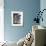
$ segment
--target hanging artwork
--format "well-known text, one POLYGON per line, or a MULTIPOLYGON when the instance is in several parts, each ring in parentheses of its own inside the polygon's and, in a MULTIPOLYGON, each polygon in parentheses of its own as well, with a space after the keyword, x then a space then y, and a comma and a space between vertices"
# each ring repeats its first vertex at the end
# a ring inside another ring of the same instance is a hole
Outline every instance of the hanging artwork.
POLYGON ((12 26, 23 26, 23 12, 17 11, 12 11, 11 14, 12 26))

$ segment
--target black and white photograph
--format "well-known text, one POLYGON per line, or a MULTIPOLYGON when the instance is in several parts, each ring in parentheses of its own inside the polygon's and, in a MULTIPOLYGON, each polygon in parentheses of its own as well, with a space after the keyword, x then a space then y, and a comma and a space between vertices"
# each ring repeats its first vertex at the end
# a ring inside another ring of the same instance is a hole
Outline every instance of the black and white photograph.
POLYGON ((22 26, 23 24, 23 12, 17 11, 13 11, 11 12, 12 22, 12 26, 22 26))

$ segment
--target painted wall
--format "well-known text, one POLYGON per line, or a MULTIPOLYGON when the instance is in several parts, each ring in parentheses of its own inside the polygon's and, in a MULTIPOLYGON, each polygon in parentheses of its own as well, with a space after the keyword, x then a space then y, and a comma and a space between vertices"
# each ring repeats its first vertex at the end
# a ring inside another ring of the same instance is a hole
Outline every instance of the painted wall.
POLYGON ((21 38, 25 36, 30 30, 31 32, 32 26, 32 25, 34 17, 38 16, 36 15, 36 11, 37 13, 40 9, 40 0, 4 0, 5 4, 4 2, 5 7, 3 8, 5 8, 4 11, 4 21, 5 19, 4 24, 4 30, 5 34, 4 32, 5 38, 5 40, 10 41, 17 41, 21 38), (23 11, 24 16, 23 20, 24 18, 23 22, 24 20, 24 25, 21 27, 19 27, 11 26, 11 11, 23 11))
MULTIPOLYGON (((46 19, 45 21, 46 17, 46 10, 43 12, 42 18, 43 16, 43 23, 41 20, 40 25, 41 25, 46 27, 46 19)), ((40 3, 40 7, 41 11, 44 9, 46 9, 46 4, 46 0, 41 0, 40 3)))

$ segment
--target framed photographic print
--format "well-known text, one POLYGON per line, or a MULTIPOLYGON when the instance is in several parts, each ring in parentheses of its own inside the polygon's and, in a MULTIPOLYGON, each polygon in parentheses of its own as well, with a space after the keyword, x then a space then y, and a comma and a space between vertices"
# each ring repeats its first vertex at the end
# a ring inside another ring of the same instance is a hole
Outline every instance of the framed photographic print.
POLYGON ((12 10, 11 15, 12 26, 23 26, 23 12, 19 11, 13 11, 12 10))

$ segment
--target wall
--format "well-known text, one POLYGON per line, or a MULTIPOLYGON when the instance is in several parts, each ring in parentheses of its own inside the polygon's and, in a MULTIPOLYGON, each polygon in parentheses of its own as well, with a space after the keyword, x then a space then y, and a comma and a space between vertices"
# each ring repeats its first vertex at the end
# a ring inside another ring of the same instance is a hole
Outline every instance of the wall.
POLYGON ((17 41, 21 38, 25 36, 30 30, 31 32, 32 26, 32 25, 34 17, 38 16, 36 14, 34 14, 40 10, 40 0, 4 0, 5 3, 3 4, 5 5, 4 10, 4 21, 5 19, 4 24, 4 30, 5 34, 4 32, 5 38, 5 40, 10 41, 17 41), (24 25, 21 27, 19 27, 11 26, 11 11, 23 11, 24 16, 23 20, 24 18, 23 22, 24 20, 24 25))
MULTIPOLYGON (((46 27, 46 19, 45 21, 46 17, 46 10, 43 12, 42 18, 43 16, 43 23, 41 20, 40 25, 41 25, 46 27)), ((44 9, 46 9, 46 4, 46 0, 40 0, 40 7, 41 11, 44 9)))

